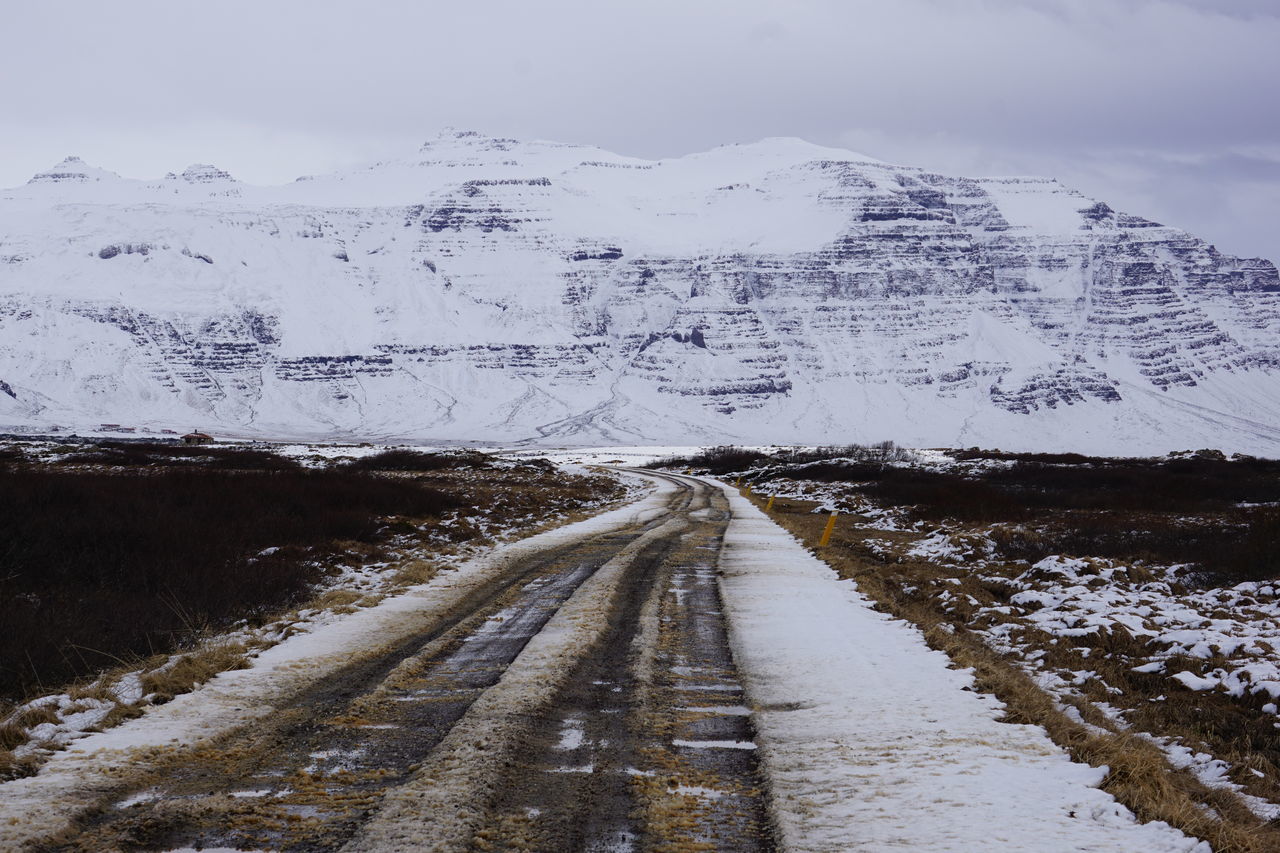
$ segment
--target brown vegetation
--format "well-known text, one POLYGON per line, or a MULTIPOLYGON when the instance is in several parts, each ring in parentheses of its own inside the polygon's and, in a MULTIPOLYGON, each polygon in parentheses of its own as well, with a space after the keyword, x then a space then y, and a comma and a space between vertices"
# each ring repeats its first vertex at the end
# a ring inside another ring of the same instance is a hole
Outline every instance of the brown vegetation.
POLYGON ((482 453, 471 451, 460 451, 445 453, 433 453, 401 449, 392 449, 360 457, 349 462, 346 467, 352 470, 369 471, 406 471, 423 472, 464 469, 477 470, 486 470, 494 467, 489 457, 482 453))
POLYGON ((145 673, 142 677, 143 692, 155 695, 153 702, 157 704, 171 700, 174 696, 191 691, 197 685, 203 683, 218 673, 248 667, 247 647, 241 643, 214 643, 188 654, 182 655, 169 661, 165 665, 145 673))
POLYGON ((869 446, 856 444, 811 448, 780 448, 768 452, 729 445, 710 448, 688 457, 675 456, 657 460, 645 466, 649 468, 693 468, 715 476, 765 465, 806 466, 816 463, 834 461, 837 466, 862 463, 877 466, 896 461, 903 461, 912 457, 911 452, 896 446, 891 440, 869 446))
POLYGON ((62 460, 63 464, 120 467, 161 467, 184 466, 218 469, 243 470, 294 471, 301 469, 298 462, 264 448, 252 447, 213 447, 185 445, 173 442, 105 441, 90 445, 67 456, 62 460))
POLYGON ((887 507, 904 508, 912 519, 934 522, 1004 523, 1007 529, 996 539, 1008 558, 1034 561, 1050 554, 1071 554, 1166 563, 1196 563, 1208 584, 1280 578, 1280 461, 1241 457, 1229 460, 1212 451, 1161 459, 1103 459, 1071 454, 1015 454, 998 451, 954 451, 951 455, 961 462, 996 462, 950 470, 931 470, 899 464, 903 452, 887 443, 868 448, 855 445, 804 452, 780 451, 772 454, 732 447, 715 448, 693 457, 662 460, 654 465, 694 469, 717 475, 739 473, 756 488, 781 480, 846 484, 847 489, 887 507))
MULTIPOLYGON (((0 697, 17 700, 120 664, 181 648, 241 620, 259 621, 310 596, 317 583, 343 566, 376 560, 387 547, 415 542, 448 544, 477 541, 491 525, 522 527, 541 523, 617 493, 617 483, 605 477, 567 477, 546 464, 498 464, 478 453, 430 454, 391 450, 362 462, 311 471, 266 450, 109 442, 89 447, 55 465, 13 464, 0 468, 0 560, 0 697)), ((427 580, 435 569, 420 559, 404 561, 403 582, 427 580)), ((373 601, 359 596, 351 601, 329 600, 319 606, 365 606, 373 601)))
POLYGON ((416 483, 337 471, 150 468, 145 475, 45 467, 14 467, 0 472, 0 606, 7 630, 0 632, 0 696, 14 697, 67 682, 124 659, 172 649, 202 633, 299 600, 321 576, 320 557, 333 540, 376 541, 388 515, 436 516, 459 505, 457 499, 416 483))
MULTIPOLYGON (((957 665, 974 668, 978 688, 1003 700, 1008 721, 1039 724, 1077 760, 1110 769, 1103 786, 1144 820, 1164 820, 1224 851, 1280 850, 1280 828, 1263 821, 1233 789, 1203 784, 1190 770, 1176 770, 1155 738, 1161 738, 1227 762, 1230 781, 1263 800, 1280 803, 1280 745, 1275 738, 1275 715, 1266 691, 1234 696, 1224 690, 1191 690, 1170 674, 1210 675, 1245 663, 1217 651, 1207 658, 1171 654, 1171 647, 1146 636, 1135 636, 1119 623, 1066 636, 1051 635, 1030 618, 1036 602, 1010 606, 1013 593, 1038 586, 1029 566, 1053 554, 1084 558, 1078 581, 1090 589, 1163 590, 1173 608, 1244 580, 1280 580, 1280 462, 1202 451, 1158 459, 1102 459, 1073 454, 1029 454, 973 450, 951 452, 954 467, 920 466, 845 451, 802 462, 777 453, 749 456, 727 451, 706 459, 667 459, 672 468, 725 460, 717 473, 750 485, 759 504, 773 491, 812 490, 846 511, 831 543, 819 554, 844 577, 853 579, 878 608, 918 625, 931 645, 946 652, 957 665), (932 560, 909 553, 927 531, 944 534, 956 557, 932 560), (877 506, 914 529, 889 529, 857 513, 877 506), (1027 673, 1072 678, 1049 693, 1027 673), (1161 567, 1176 564, 1187 567, 1170 576, 1161 567), (1163 672, 1137 666, 1162 661, 1163 672)), ((814 502, 777 499, 772 517, 814 547, 827 519, 814 502)), ((1204 612, 1204 618, 1241 622, 1254 618, 1246 612, 1204 612)))

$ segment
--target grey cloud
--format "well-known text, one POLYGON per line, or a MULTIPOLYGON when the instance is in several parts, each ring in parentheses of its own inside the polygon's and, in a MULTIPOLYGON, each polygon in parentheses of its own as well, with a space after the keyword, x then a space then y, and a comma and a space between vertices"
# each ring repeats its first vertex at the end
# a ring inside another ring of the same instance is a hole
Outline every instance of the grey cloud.
POLYGON ((395 155, 444 125, 593 144, 642 157, 674 156, 728 142, 791 134, 827 144, 871 143, 874 156, 944 169, 985 163, 1085 180, 1091 194, 1146 204, 1178 217, 1190 197, 1231 187, 1237 201, 1196 222, 1234 251, 1280 257, 1280 233, 1267 237, 1256 224, 1277 220, 1270 167, 1232 153, 1280 145, 1280 110, 1274 109, 1273 81, 1280 79, 1280 4, 1258 0, 790 0, 654 0, 638 5, 562 0, 449 4, 386 0, 381 3, 223 0, 216 4, 73 0, 57 4, 14 4, 5 13, 11 37, 0 59, 0 185, 13 185, 71 152, 128 174, 157 175, 195 160, 212 160, 252 181, 279 181, 372 157, 395 155))

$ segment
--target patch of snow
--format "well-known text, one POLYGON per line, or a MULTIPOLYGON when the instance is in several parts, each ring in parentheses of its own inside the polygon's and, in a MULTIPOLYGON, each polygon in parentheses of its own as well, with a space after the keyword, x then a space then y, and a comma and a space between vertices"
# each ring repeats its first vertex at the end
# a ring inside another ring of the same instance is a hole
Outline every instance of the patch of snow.
POLYGON ((757 749, 757 744, 751 741, 729 740, 697 740, 673 739, 673 745, 679 747, 701 749, 726 749, 753 750, 757 749))
POLYGON ((559 750, 570 751, 578 749, 585 742, 585 733, 582 719, 570 718, 563 721, 560 739, 555 748, 559 750))

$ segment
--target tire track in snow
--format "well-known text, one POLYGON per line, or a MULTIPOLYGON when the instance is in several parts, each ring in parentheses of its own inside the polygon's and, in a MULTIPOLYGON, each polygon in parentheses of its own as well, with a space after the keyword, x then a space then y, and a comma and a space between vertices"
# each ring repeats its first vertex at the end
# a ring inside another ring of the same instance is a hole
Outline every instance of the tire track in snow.
POLYGON ((551 702, 531 721, 497 788, 496 802, 475 833, 490 849, 623 851, 639 849, 760 851, 774 849, 752 744, 753 731, 731 656, 717 590, 715 564, 728 515, 722 495, 693 480, 696 495, 686 516, 690 529, 669 541, 661 559, 634 565, 621 582, 617 602, 596 644, 575 663, 551 702), (723 749, 724 743, 748 749, 723 749))
POLYGON ((387 795, 379 812, 343 850, 347 853, 382 853, 386 851, 459 851, 470 849, 473 839, 485 826, 488 809, 503 784, 504 770, 525 735, 529 720, 552 701, 580 657, 604 636, 627 570, 652 558, 664 547, 663 539, 683 530, 688 524, 677 517, 644 534, 588 578, 530 642, 497 683, 477 699, 410 781, 387 795))

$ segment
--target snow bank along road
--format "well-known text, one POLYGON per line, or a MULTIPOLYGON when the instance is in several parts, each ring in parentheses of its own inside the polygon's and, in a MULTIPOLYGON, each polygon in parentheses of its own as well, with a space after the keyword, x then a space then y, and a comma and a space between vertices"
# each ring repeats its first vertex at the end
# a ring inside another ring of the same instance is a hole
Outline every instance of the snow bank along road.
POLYGON ((998 708, 907 627, 881 615, 756 509, 726 489, 696 479, 645 473, 660 485, 654 493, 627 508, 524 541, 312 635, 298 636, 263 654, 251 669, 228 674, 136 721, 80 742, 31 778, 0 785, 0 848, 58 850, 225 848, 298 851, 719 849, 724 850, 1056 850, 1193 851, 1202 847, 1164 825, 1141 825, 1096 787, 1099 772, 1072 764, 1038 729, 997 723, 998 708))

